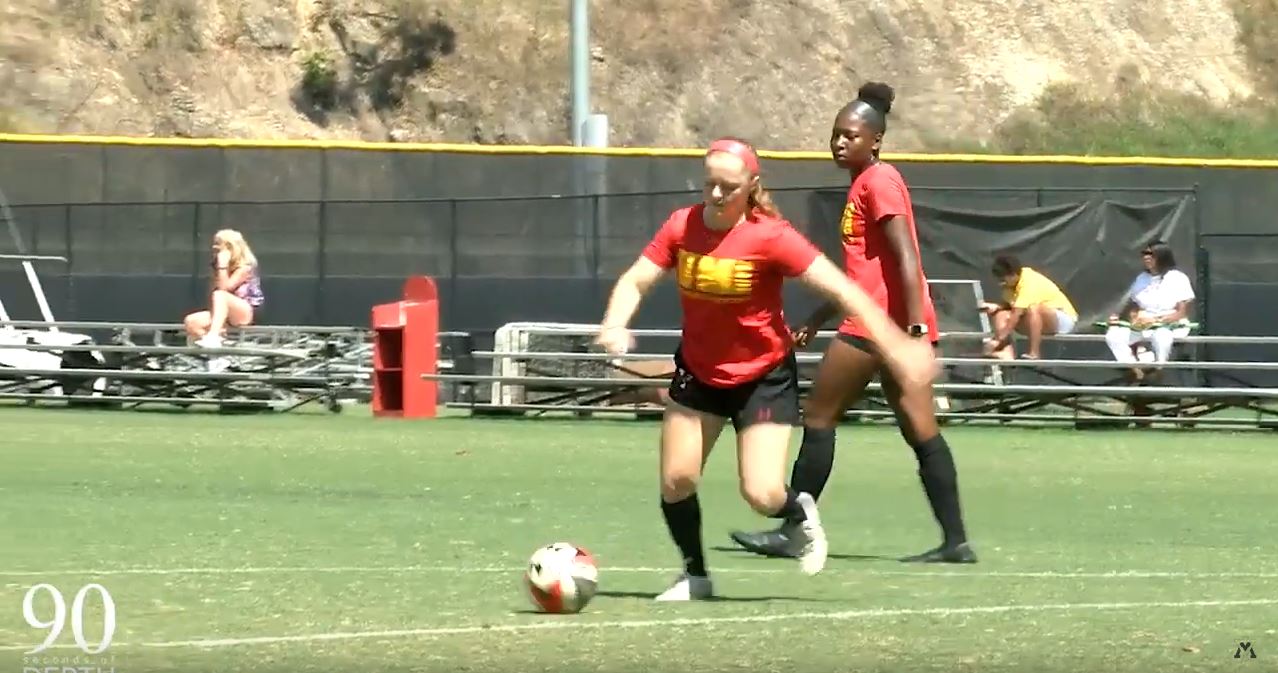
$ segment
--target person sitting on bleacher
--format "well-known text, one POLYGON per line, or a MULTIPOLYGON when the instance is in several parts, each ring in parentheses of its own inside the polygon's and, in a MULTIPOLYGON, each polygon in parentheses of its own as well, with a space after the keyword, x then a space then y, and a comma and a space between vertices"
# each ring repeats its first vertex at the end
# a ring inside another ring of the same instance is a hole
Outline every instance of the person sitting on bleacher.
POLYGON ((1078 317, 1077 311, 1063 291, 1047 277, 1022 263, 1013 255, 999 255, 992 263, 992 272, 1003 288, 1003 301, 999 303, 985 303, 982 309, 991 316, 995 337, 986 341, 985 353, 1003 359, 1013 359, 1014 353, 1011 343, 1013 332, 1019 332, 1028 337, 1027 351, 1022 357, 1028 359, 1040 359, 1042 338, 1046 335, 1067 334, 1073 331, 1078 317))
POLYGON ((187 334, 197 345, 213 348, 221 346, 224 327, 228 324, 239 327, 253 323, 255 312, 264 302, 256 258, 240 231, 225 229, 215 233, 212 249, 212 287, 210 309, 189 314, 184 321, 187 334))
MULTIPOLYGON (((1172 247, 1161 241, 1154 241, 1141 252, 1145 270, 1137 276, 1124 297, 1124 307, 1121 312, 1110 316, 1106 336, 1107 343, 1117 361, 1125 363, 1137 362, 1135 347, 1148 344, 1152 347, 1154 362, 1165 363, 1169 359, 1174 341, 1188 335, 1191 327, 1188 318, 1190 304, 1196 298, 1189 276, 1177 269, 1172 247)), ((1142 371, 1133 370, 1133 376, 1139 381, 1142 377, 1142 371)))

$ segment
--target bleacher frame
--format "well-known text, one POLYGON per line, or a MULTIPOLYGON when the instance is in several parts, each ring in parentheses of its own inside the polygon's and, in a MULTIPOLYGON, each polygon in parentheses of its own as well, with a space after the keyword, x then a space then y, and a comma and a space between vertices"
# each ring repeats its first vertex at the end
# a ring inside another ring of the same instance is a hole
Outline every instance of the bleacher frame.
POLYGON ((35 268, 35 262, 67 262, 63 256, 29 254, 4 196, 0 192, 0 219, 5 223, 17 254, 0 254, 0 261, 19 261, 42 318, 37 321, 12 320, 0 297, 0 394, 0 400, 134 408, 146 405, 213 406, 222 411, 289 411, 316 401, 336 413, 348 401, 366 401, 371 393, 371 329, 348 327, 280 326, 227 327, 227 341, 219 348, 205 348, 189 343, 182 325, 163 323, 60 322, 55 319, 35 268))
MULTIPOLYGON (((1003 360, 985 357, 939 357, 944 373, 935 385, 938 417, 948 423, 1011 423, 1066 424, 1081 428, 1161 424, 1183 427, 1203 426, 1278 429, 1278 388, 1250 385, 1238 378, 1238 385, 1220 386, 1182 385, 1135 385, 1122 382, 1130 369, 1190 372, 1278 371, 1278 362, 1213 362, 1175 360, 1161 365, 1149 362, 1121 363, 1108 359, 1003 360), (1072 373, 1088 370, 1107 379, 1099 383, 1088 383, 1072 373), (1033 382, 1007 382, 1023 374, 1038 379, 1033 382)), ((490 361, 492 374, 456 372, 431 375, 426 378, 472 389, 469 396, 446 403, 448 407, 478 414, 515 414, 563 412, 585 415, 613 412, 644 417, 659 416, 663 407, 650 399, 667 386, 673 367, 670 353, 647 352, 613 356, 591 350, 589 343, 598 328, 586 325, 557 325, 539 332, 536 323, 521 323, 518 328, 528 335, 541 334, 575 339, 572 350, 538 351, 528 349, 476 351, 470 354, 478 362, 490 361), (549 374, 545 372, 572 368, 569 363, 587 364, 604 375, 549 374), (664 362, 670 365, 656 375, 636 372, 630 364, 664 362), (620 396, 632 401, 615 403, 620 396), (541 396, 531 401, 529 393, 541 396)), ((893 417, 879 384, 871 383, 863 400, 845 413, 850 420, 868 420, 893 417)), ((1217 344, 1278 345, 1278 337, 1189 336, 1177 341, 1182 347, 1217 344)), ((941 334, 941 351, 977 352, 987 332, 954 332, 941 334)), ((803 392, 812 386, 809 376, 833 331, 821 331, 810 352, 798 353, 803 392)), ((678 338, 678 329, 640 329, 632 331, 639 340, 678 338)), ((1078 334, 1047 337, 1052 342, 1104 342, 1103 334, 1078 334)), ((506 344, 527 346, 528 340, 506 340, 506 344)))
MULTIPOLYGON (((0 193, 0 219, 5 220, 18 254, 0 255, 0 260, 21 262, 43 321, 12 321, 0 300, 0 350, 21 351, 46 367, 0 366, 0 399, 134 407, 148 404, 213 405, 223 410, 290 410, 317 401, 338 412, 344 400, 365 401, 371 394, 371 330, 351 327, 261 326, 229 329, 225 347, 212 349, 188 345, 181 325, 141 323, 55 322, 33 263, 67 261, 62 257, 27 254, 6 200, 0 193), (108 333, 105 343, 63 330, 108 333), (212 367, 210 362, 224 359, 226 366, 212 367)), ((1116 384, 1125 369, 1154 367, 1147 363, 1127 364, 1106 360, 999 360, 968 357, 989 334, 988 318, 975 310, 983 299, 980 282, 971 280, 932 280, 928 283, 972 286, 976 331, 943 331, 941 338, 943 377, 935 386, 938 416, 945 421, 1068 422, 1078 426, 1165 422, 1180 426, 1217 425, 1278 428, 1278 413, 1273 406, 1278 389, 1258 386, 1156 386, 1116 384), (1103 369, 1115 375, 1099 386, 1060 373, 1081 368, 1103 369), (1029 372, 1048 379, 1050 383, 1008 383, 1003 371, 1029 372), (1220 414, 1241 411, 1250 419, 1220 414), (981 373, 974 378, 964 374, 969 369, 981 373)), ((661 413, 659 390, 667 386, 672 367, 645 370, 625 363, 663 364, 671 360, 670 354, 638 354, 618 358, 590 352, 589 343, 598 328, 592 325, 543 326, 547 323, 513 323, 498 330, 495 350, 450 352, 439 343, 441 372, 427 377, 452 386, 446 405, 478 413, 619 412, 652 415, 661 413), (527 335, 535 331, 575 339, 573 351, 539 352, 527 350, 527 335), (605 376, 563 375, 564 362, 587 363, 605 376), (529 362, 554 363, 549 375, 527 375, 529 362), (493 375, 472 372, 474 360, 490 362, 493 375), (489 387, 488 402, 477 401, 476 386, 489 387), (530 403, 525 396, 531 389, 549 396, 530 403)), ((871 384, 864 399, 846 412, 849 417, 869 419, 892 416, 878 384, 871 384)), ((1276 369, 1272 363, 1175 361, 1157 367, 1166 370, 1276 369)), ((1238 344, 1278 344, 1278 337, 1193 336, 1177 340, 1181 345, 1238 344)), ((819 352, 799 353, 803 391, 811 385, 802 372, 821 358, 819 352)), ((677 338, 678 330, 634 330, 640 338, 677 338)), ((1048 336, 1048 342, 1096 341, 1103 335, 1048 336)), ((835 334, 823 330, 817 342, 835 334)))
POLYGON ((164 323, 1 321, 2 348, 57 355, 63 365, 56 368, 0 367, 0 400, 20 400, 30 404, 52 402, 101 407, 134 408, 151 405, 169 405, 179 407, 212 406, 222 411, 289 411, 313 402, 321 404, 334 413, 340 411, 345 403, 366 401, 371 391, 371 330, 363 327, 255 326, 228 329, 225 345, 219 349, 187 345, 183 326, 164 323), (20 343, 21 338, 57 331, 106 334, 105 341, 62 344, 20 343), (210 361, 224 359, 225 367, 211 368, 210 361))

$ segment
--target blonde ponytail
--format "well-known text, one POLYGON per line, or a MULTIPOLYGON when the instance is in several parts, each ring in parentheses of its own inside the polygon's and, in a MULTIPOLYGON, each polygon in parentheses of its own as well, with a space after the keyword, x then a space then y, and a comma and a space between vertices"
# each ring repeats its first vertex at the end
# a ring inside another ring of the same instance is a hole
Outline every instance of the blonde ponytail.
POLYGON ((769 192, 762 186, 762 182, 760 181, 755 183, 749 196, 749 204, 751 208, 762 212, 773 218, 780 218, 781 214, 779 209, 775 204, 769 192))

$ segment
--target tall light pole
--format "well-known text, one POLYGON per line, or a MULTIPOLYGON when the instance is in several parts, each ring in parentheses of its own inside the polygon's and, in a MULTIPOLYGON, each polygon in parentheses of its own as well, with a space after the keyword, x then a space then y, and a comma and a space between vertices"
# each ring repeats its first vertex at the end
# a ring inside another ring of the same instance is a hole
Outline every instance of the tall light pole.
POLYGON ((589 69, 590 63, 588 17, 588 0, 571 0, 571 84, 572 118, 571 138, 574 146, 584 146, 585 125, 590 113, 590 92, 589 69))
MULTIPOLYGON (((573 171, 574 193, 578 195, 577 238, 581 245, 578 272, 593 279, 595 298, 599 302, 607 290, 600 280, 599 240, 608 234, 607 200, 604 195, 607 190, 607 166, 604 156, 578 156, 572 161, 573 171)), ((573 145, 579 147, 607 147, 609 143, 608 118, 602 114, 591 114, 590 91, 590 66, 591 62, 588 20, 588 0, 571 0, 571 103, 572 107, 571 134, 573 145)))

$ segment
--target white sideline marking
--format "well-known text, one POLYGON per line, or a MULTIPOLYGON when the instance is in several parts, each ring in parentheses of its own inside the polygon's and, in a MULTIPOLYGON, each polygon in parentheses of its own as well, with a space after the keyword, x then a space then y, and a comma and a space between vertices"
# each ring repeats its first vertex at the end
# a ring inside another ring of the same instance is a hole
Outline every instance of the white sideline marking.
MULTIPOLYGON (((416 565, 412 566, 339 566, 325 567, 279 566, 226 568, 146 568, 72 569, 29 571, 0 571, 0 577, 39 577, 63 575, 110 576, 135 575, 203 575, 339 573, 407 573, 430 572, 465 574, 476 573, 502 573, 522 571, 524 566, 445 566, 416 565)), ((1196 579, 1231 578, 1278 578, 1278 572, 1204 572, 1128 570, 1124 571, 900 571, 849 568, 845 570, 830 568, 836 572, 857 575, 965 577, 1086 578, 1102 579, 1111 578, 1173 578, 1196 579)), ((713 568, 715 574, 792 574, 792 568, 713 568)), ((600 568, 603 573, 676 573, 678 568, 666 567, 612 567, 604 565, 600 568)))
POLYGON ((976 577, 1074 578, 1093 578, 1097 579, 1112 578, 1172 578, 1195 579, 1231 578, 1278 578, 1278 572, 1205 572, 1163 571, 1002 571, 976 572, 948 571, 881 571, 869 570, 864 574, 901 576, 976 577))
POLYGON ((58 575, 161 575, 208 574, 212 575, 229 574, 296 573, 345 573, 374 572, 393 573, 426 572, 465 573, 496 572, 508 572, 512 570, 521 570, 523 568, 486 566, 463 567, 459 566, 346 566, 320 567, 288 566, 266 566, 260 567, 218 568, 212 567, 172 568, 71 569, 35 571, 0 571, 0 577, 16 577, 58 575))
MULTIPOLYGON (((802 612, 761 615, 592 622, 569 619, 520 624, 350 632, 340 632, 244 638, 210 639, 116 644, 112 647, 171 648, 218 648, 286 643, 405 637, 432 637, 481 633, 512 633, 528 631, 584 629, 624 629, 747 623, 766 623, 809 619, 843 621, 865 618, 911 616, 948 616, 1018 612, 1113 610, 1159 608, 1228 607, 1278 605, 1278 598, 1269 599, 1141 602, 1081 603, 979 606, 952 608, 876 608, 829 612, 802 612)), ((0 646, 0 650, 26 650, 28 646, 0 646)))

